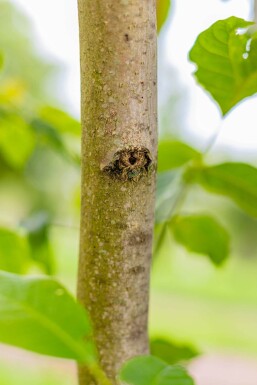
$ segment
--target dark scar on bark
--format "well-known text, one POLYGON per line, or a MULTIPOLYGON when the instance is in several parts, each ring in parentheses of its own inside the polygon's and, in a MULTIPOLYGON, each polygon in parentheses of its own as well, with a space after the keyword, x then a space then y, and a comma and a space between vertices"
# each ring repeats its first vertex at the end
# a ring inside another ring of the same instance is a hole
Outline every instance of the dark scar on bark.
POLYGON ((108 165, 104 167, 103 171, 112 177, 125 181, 136 181, 140 179, 143 175, 147 175, 151 169, 152 163, 152 159, 150 153, 148 149, 144 147, 129 147, 119 151, 114 154, 113 159, 108 165))

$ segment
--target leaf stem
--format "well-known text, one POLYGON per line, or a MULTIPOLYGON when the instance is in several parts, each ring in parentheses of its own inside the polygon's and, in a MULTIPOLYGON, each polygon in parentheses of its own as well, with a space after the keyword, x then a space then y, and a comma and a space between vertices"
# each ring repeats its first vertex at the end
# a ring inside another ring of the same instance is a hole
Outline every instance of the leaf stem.
POLYGON ((98 364, 93 364, 88 366, 88 369, 96 381, 98 385, 113 385, 113 384, 108 378, 105 373, 98 364))

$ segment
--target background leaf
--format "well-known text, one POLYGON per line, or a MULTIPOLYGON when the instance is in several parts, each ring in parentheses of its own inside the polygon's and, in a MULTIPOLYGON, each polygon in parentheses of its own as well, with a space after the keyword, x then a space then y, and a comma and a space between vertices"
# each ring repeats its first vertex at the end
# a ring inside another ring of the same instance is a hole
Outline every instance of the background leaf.
POLYGON ((154 339, 150 341, 150 350, 152 355, 159 358, 163 360, 169 364, 175 364, 181 361, 186 361, 191 359, 195 357, 199 354, 196 350, 189 346, 183 345, 178 345, 164 339, 158 338, 159 339, 154 339))
POLYGON ((25 164, 34 149, 35 142, 35 138, 33 132, 29 126, 24 119, 20 116, 16 114, 7 114, 0 111, 0 156, 4 159, 7 164, 13 168, 18 169, 22 168, 25 164))
POLYGON ((0 272, 0 341, 4 343, 27 349, 38 353, 77 360, 83 362, 88 362, 96 359, 95 351, 93 343, 91 339, 92 329, 87 315, 82 308, 74 300, 62 285, 53 280, 46 278, 27 278, 12 274, 0 272), (89 340, 84 341, 85 337, 89 340))
POLYGON ((234 163, 226 163, 210 167, 197 167, 189 169, 185 174, 185 178, 188 183, 198 183, 209 191, 229 197, 240 207, 250 215, 257 218, 257 169, 250 165, 242 163, 234 163))
POLYGON ((56 151, 69 161, 75 162, 77 164, 81 163, 77 156, 72 153, 68 147, 65 142, 63 132, 59 131, 60 127, 56 127, 47 121, 40 118, 36 118, 31 121, 31 126, 35 133, 36 134, 37 142, 47 146, 50 146, 56 151))
POLYGON ((55 127, 55 129, 59 131, 61 133, 66 133, 71 134, 76 136, 80 136, 81 134, 81 124, 75 119, 65 112, 59 109, 49 106, 44 106, 40 111, 40 118, 49 124, 55 127))
POLYGON ((124 383, 128 385, 195 385, 192 379, 182 367, 176 366, 169 366, 163 361, 153 356, 141 356, 133 359, 124 365, 120 373, 120 380, 124 383))
POLYGON ((157 30, 159 33, 166 20, 168 16, 171 5, 171 0, 157 0, 157 30))
POLYGON ((28 242, 30 247, 30 251, 31 259, 37 262, 43 270, 46 273, 50 275, 54 273, 55 269, 54 258, 53 251, 51 247, 49 238, 50 222, 50 218, 46 212, 37 212, 29 217, 22 221, 21 226, 26 231, 28 242))
POLYGON ((49 144, 57 150, 58 152, 63 153, 65 152, 65 147, 63 141, 63 139, 58 131, 56 131, 54 127, 50 124, 40 119, 37 118, 32 120, 31 125, 37 136, 37 141, 43 143, 49 144))
POLYGON ((177 242, 178 242, 184 246, 190 251, 201 254, 208 255, 211 261, 218 266, 228 257, 229 251, 229 236, 226 230, 215 220, 211 217, 204 215, 189 215, 185 216, 178 216, 173 219, 170 225, 170 228, 177 242))
POLYGON ((195 75, 198 81, 212 96, 218 103, 224 115, 230 111, 235 105, 245 98, 254 94, 257 92, 257 34, 252 32, 248 27, 254 23, 235 17, 231 17, 227 19, 218 21, 199 35, 194 45, 189 54, 190 60, 197 64, 197 68, 195 75))
POLYGON ((29 260, 29 250, 27 241, 25 237, 14 231, 6 228, 0 228, 0 269, 10 272, 17 273, 21 274, 25 272, 28 266, 29 260))
POLYGON ((199 152, 186 144, 182 142, 176 141, 162 141, 159 143, 158 156, 158 171, 161 172, 166 171, 183 166, 184 165, 191 160, 199 158, 201 155, 199 152))

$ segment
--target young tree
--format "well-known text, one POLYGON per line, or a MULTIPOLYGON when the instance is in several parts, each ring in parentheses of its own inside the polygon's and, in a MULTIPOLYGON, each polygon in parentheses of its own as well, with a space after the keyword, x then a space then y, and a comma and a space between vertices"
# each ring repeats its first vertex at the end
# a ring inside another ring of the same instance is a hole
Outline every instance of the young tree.
MULTIPOLYGON (((78 297, 86 310, 81 307, 58 282, 48 277, 22 277, 18 275, 0 272, 0 341, 43 354, 76 360, 79 364, 80 385, 107 385, 124 383, 130 385, 193 385, 193 381, 183 368, 173 364, 192 357, 196 353, 187 349, 178 349, 166 341, 158 340, 151 344, 151 355, 149 355, 147 328, 149 277, 152 245, 157 144, 156 121, 156 51, 155 0, 108 0, 104 2, 89 0, 79 0, 82 92, 82 202, 80 256, 78 280, 78 297)), ((239 208, 252 217, 257 217, 257 169, 247 164, 235 162, 208 165, 205 155, 184 143, 176 141, 163 141, 159 147, 159 179, 155 221, 157 225, 157 247, 168 230, 176 241, 195 253, 206 255, 214 265, 221 266, 229 254, 229 234, 215 218, 204 213, 180 213, 191 184, 197 184, 210 192, 230 198, 239 208)), ((215 23, 199 35, 188 57, 196 64, 195 77, 217 103, 223 118, 241 101, 257 92, 257 35, 254 23, 235 17, 231 17, 215 23)), ((51 263, 41 255, 47 255, 48 225, 42 218, 33 218, 22 223, 22 233, 0 228, 0 240, 6 252, 0 255, 3 270, 19 273, 24 269, 12 270, 7 257, 31 254, 33 259, 41 262, 46 272, 52 274, 51 263)), ((58 132, 61 120, 62 130, 74 125, 74 121, 61 111, 47 107, 35 112, 35 118, 23 117, 29 132, 46 136, 57 151, 69 159, 73 158, 58 132)), ((169 0, 158 0, 156 4, 162 10, 158 14, 158 30, 166 18, 169 7, 169 0)), ((8 121, 14 112, 8 104, 2 116, 4 130, 8 132, 8 121)))
MULTIPOLYGON (((79 0, 82 96, 82 199, 80 257, 78 279, 78 298, 89 311, 93 324, 102 367, 114 382, 118 370, 125 361, 134 356, 148 353, 148 335, 147 331, 149 283, 154 217, 155 181, 157 148, 156 63, 156 9, 155 0, 105 1, 79 0)), ((86 369, 81 369, 81 385, 90 384, 86 369)))

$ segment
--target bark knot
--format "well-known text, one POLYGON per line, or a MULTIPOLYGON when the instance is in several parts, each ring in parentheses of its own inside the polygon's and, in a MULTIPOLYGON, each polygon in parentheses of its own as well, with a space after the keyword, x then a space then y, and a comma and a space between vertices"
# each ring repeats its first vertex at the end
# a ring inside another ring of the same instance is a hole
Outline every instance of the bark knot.
POLYGON ((116 178, 124 181, 131 180, 137 181, 141 176, 146 175, 149 171, 151 167, 152 163, 152 159, 150 153, 148 149, 144 147, 129 147, 118 151, 115 153, 112 160, 108 165, 103 168, 103 171, 116 178))

